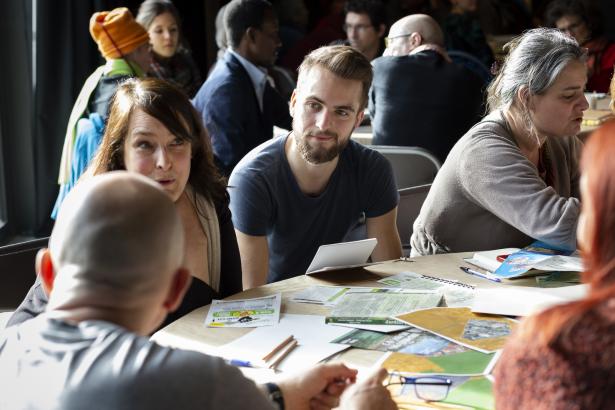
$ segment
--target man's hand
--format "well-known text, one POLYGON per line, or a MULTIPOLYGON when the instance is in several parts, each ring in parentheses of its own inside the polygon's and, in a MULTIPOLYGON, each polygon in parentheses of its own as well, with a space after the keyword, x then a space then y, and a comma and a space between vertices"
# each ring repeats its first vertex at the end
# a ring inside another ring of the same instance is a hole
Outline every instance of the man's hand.
POLYGON ((385 369, 381 368, 365 379, 355 384, 345 391, 341 397, 339 409, 344 410, 368 410, 375 409, 382 410, 397 409, 397 405, 392 399, 389 391, 383 386, 383 382, 388 374, 385 369))
POLYGON ((340 396, 348 385, 354 383, 356 378, 357 370, 351 369, 342 364, 322 364, 311 369, 283 379, 278 381, 278 385, 281 389, 286 409, 291 410, 304 409, 321 410, 330 409, 338 405, 340 396))

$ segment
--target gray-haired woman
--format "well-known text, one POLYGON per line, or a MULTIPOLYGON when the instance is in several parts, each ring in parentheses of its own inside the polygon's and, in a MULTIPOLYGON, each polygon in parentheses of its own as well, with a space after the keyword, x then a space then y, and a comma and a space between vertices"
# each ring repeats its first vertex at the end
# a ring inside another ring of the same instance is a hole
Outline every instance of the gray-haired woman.
POLYGON ((583 93, 587 79, 585 61, 586 55, 573 38, 553 29, 529 30, 507 45, 509 53, 500 71, 488 89, 489 114, 462 137, 451 151, 436 178, 414 226, 411 242, 413 255, 482 250, 526 246, 534 240, 540 240, 557 247, 576 249, 576 226, 579 213, 578 162, 582 145, 576 135, 580 130, 583 112, 589 107, 583 93))

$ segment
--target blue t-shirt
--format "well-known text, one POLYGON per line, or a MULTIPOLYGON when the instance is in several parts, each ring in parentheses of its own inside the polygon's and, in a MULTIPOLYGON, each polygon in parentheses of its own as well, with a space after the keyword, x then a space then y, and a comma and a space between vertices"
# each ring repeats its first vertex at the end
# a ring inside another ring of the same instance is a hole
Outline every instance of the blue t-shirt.
POLYGON ((235 228, 248 235, 267 236, 269 251, 269 264, 268 283, 304 274, 320 245, 341 242, 349 231, 364 217, 369 218, 381 216, 396 207, 399 199, 394 178, 390 164, 382 155, 351 140, 340 155, 339 161, 324 192, 317 196, 310 196, 301 192, 288 163, 285 153, 286 135, 261 144, 253 150, 236 166, 229 180, 230 205, 235 228))

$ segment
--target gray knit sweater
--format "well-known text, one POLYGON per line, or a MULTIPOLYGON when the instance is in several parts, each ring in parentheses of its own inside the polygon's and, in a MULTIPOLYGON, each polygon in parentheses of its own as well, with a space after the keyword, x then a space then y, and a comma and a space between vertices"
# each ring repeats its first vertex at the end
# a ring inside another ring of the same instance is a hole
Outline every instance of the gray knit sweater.
POLYGON ((572 249, 576 248, 576 227, 580 209, 578 184, 580 177, 578 163, 583 143, 576 137, 547 137, 542 158, 551 187, 542 179, 537 168, 523 155, 509 130, 501 111, 495 111, 487 116, 470 130, 456 143, 436 177, 414 225, 411 243, 413 256, 439 253, 488 250, 509 247, 524 247, 536 239, 553 245, 572 249))

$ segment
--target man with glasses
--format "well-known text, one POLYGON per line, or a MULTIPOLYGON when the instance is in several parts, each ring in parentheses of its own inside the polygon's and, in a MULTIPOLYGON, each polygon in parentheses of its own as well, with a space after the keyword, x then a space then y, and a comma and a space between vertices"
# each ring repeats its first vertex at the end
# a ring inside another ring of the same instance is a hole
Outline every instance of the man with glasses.
POLYGON ((385 41, 387 46, 383 56, 373 61, 374 78, 369 97, 369 109, 372 120, 373 134, 373 143, 378 145, 417 146, 427 149, 443 161, 455 142, 474 124, 480 120, 483 109, 482 79, 465 68, 452 62, 444 48, 443 33, 437 22, 428 15, 414 14, 403 18, 393 24, 385 41))
POLYGON ((378 0, 349 0, 345 6, 345 19, 344 30, 347 35, 347 44, 358 50, 370 61, 381 55, 383 50, 382 43, 382 38, 386 32, 385 15, 384 5, 378 0))
POLYGON ((274 65, 280 43, 278 22, 271 4, 265 0, 233 0, 226 7, 224 20, 229 48, 223 59, 218 62, 214 70, 198 92, 193 101, 194 106, 201 114, 205 125, 210 135, 217 164, 225 175, 229 175, 239 160, 252 149, 261 143, 273 137, 273 125, 286 129, 291 129, 291 120, 288 110, 288 104, 269 83, 266 69, 274 65))
POLYGON ((586 62, 588 70, 588 80, 585 90, 605 93, 609 91, 609 87, 614 70, 615 60, 615 43, 605 35, 604 30, 603 17, 598 9, 592 3, 579 0, 557 0, 550 3, 546 12, 546 26, 555 27, 573 37, 579 44, 587 49, 588 55, 586 62))

